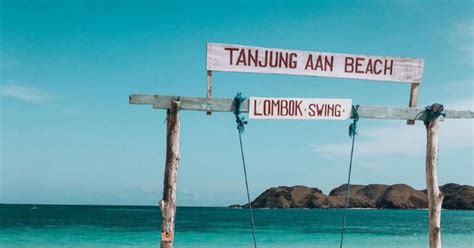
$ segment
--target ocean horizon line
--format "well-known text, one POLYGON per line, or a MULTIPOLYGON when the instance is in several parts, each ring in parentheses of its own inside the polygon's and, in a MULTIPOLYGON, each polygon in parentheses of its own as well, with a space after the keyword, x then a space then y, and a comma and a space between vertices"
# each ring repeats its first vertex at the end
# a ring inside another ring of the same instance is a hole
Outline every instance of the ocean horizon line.
MULTIPOLYGON (((21 206, 19 205, 28 206, 93 206, 114 207, 155 207, 159 208, 159 206, 157 205, 148 205, 126 204, 95 204, 87 203, 83 204, 79 203, 0 203, 0 206, 5 205, 12 205, 21 206)), ((180 205, 176 206, 179 207, 199 207, 220 208, 227 208, 227 206, 202 206, 180 205)))
MULTIPOLYGON (((116 208, 124 207, 131 208, 135 207, 146 208, 154 208, 159 209, 159 206, 151 205, 130 205, 122 204, 124 205, 104 204, 61 204, 55 203, 49 204, 41 203, 35 204, 37 203, 0 203, 0 206, 26 206, 30 207, 43 206, 55 206, 78 207, 118 207, 116 208)), ((256 208, 253 210, 315 210, 332 210, 343 209, 341 208, 256 208)), ((399 210, 403 211, 412 210, 418 210, 427 211, 429 208, 404 209, 398 209, 376 208, 364 208, 356 207, 354 208, 347 208, 353 210, 399 210)), ((215 208, 238 209, 247 209, 245 208, 234 208, 227 206, 191 206, 188 205, 184 206, 176 206, 179 208, 215 208)), ((441 209, 447 211, 474 211, 474 210, 464 209, 465 210, 459 209, 441 209)))

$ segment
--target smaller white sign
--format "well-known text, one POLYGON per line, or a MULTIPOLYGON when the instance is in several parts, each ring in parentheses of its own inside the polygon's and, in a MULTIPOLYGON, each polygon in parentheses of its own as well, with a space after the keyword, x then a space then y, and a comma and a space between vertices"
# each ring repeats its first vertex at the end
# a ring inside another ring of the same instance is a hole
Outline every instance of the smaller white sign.
POLYGON ((278 98, 256 97, 250 97, 249 102, 249 119, 293 119, 316 120, 345 120, 351 117, 352 99, 332 99, 310 98, 278 98))

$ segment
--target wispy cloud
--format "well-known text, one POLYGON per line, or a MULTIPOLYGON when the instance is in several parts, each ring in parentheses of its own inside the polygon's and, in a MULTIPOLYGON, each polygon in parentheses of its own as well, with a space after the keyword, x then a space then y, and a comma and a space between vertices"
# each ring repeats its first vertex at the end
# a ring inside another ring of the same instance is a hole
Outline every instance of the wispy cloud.
POLYGON ((457 41, 459 49, 463 52, 467 52, 471 57, 471 59, 474 54, 474 18, 473 19, 469 19, 460 23, 455 24, 455 40, 457 41))
POLYGON ((3 97, 7 97, 35 104, 49 105, 53 102, 54 98, 52 95, 46 92, 30 86, 21 85, 10 83, 5 85, 0 86, 0 95, 3 97))
MULTIPOLYGON (((397 155, 418 153, 423 150, 424 145, 423 144, 424 137, 422 128, 418 126, 412 127, 401 124, 401 125, 379 128, 375 128, 364 130, 359 127, 359 138, 356 149, 358 156, 385 155, 390 154, 397 155)), ((336 143, 324 144, 310 145, 313 151, 324 157, 329 157, 341 155, 348 155, 350 150, 350 145, 347 141, 346 143, 336 143)))
MULTIPOLYGON (((474 78, 467 78, 469 79, 462 80, 458 80, 445 83, 444 83, 442 87, 439 87, 435 89, 434 89, 438 95, 439 94, 451 96, 455 96, 457 98, 465 96, 469 96, 471 98, 467 99, 462 99, 463 103, 464 102, 463 106, 469 106, 465 104, 470 101, 469 107, 470 105, 471 107, 470 109, 474 109, 474 108, 472 108, 472 100, 473 92, 474 78)), ((455 106, 459 104, 458 100, 455 101, 457 102, 451 102, 453 103, 449 105, 451 106, 446 106, 447 108, 452 109, 454 109, 452 108, 459 109, 455 106), (454 104, 456 105, 451 105, 454 104)))
POLYGON ((467 98, 465 99, 460 99, 444 105, 445 109, 449 109, 464 110, 474 110, 474 102, 472 98, 467 98))
MULTIPOLYGON (((399 124, 386 127, 373 128, 367 129, 360 127, 360 134, 358 138, 356 149, 358 156, 391 155, 415 155, 424 154, 425 150, 426 131, 423 125, 408 126, 401 121, 399 124)), ((474 122, 471 120, 457 120, 449 119, 441 123, 441 130, 439 136, 439 145, 445 149, 451 149, 467 147, 473 147, 473 134, 474 122)), ((350 150, 350 145, 347 141, 346 143, 311 144, 310 149, 319 155, 325 157, 330 157, 348 155, 350 150)), ((451 109, 473 109, 471 98, 446 105, 451 109)))

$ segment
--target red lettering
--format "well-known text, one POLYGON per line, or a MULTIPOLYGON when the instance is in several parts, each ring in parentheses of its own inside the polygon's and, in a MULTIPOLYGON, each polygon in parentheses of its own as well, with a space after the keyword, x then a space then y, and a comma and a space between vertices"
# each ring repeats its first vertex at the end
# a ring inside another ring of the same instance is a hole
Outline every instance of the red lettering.
POLYGON ((295 108, 294 109, 295 105, 295 102, 292 100, 290 100, 288 104, 288 112, 289 116, 294 116, 295 114, 295 110, 294 112, 295 108))
POLYGON ((325 105, 321 106, 317 104, 316 105, 316 109, 318 116, 322 116, 323 114, 324 106, 325 105))
POLYGON ((355 68, 356 66, 355 72, 358 73, 364 73, 364 71, 363 70, 359 70, 360 67, 362 67, 362 63, 364 60, 364 58, 357 57, 356 60, 355 64, 356 62, 355 68))
POLYGON ((310 69, 313 69, 313 61, 311 53, 308 57, 305 68, 305 70, 307 70, 309 66, 310 69))
POLYGON ((301 105, 303 101, 301 100, 297 102, 295 108, 296 108, 295 111, 297 116, 298 114, 299 111, 300 116, 304 116, 303 115, 301 108, 301 105))
POLYGON ((257 100, 254 100, 254 115, 257 116, 261 116, 262 114, 263 113, 258 113, 257 110, 257 100))
POLYGON ((264 100, 263 105, 263 112, 264 116, 268 116, 268 115, 270 111, 271 105, 269 104, 269 100, 264 100))
POLYGON ((284 63, 284 67, 287 68, 288 68, 288 52, 287 54, 286 52, 284 57, 281 51, 280 54, 279 65, 280 69, 284 63))
POLYGON ((330 69, 330 71, 333 71, 333 68, 334 56, 331 56, 329 61, 328 56, 325 56, 325 71, 327 71, 328 66, 330 69))
POLYGON ((267 67, 268 63, 268 52, 269 51, 265 50, 264 62, 263 65, 261 59, 259 62, 259 66, 262 67, 267 67))
POLYGON ((387 71, 390 71, 390 75, 392 75, 393 60, 390 60, 390 66, 387 66, 388 62, 387 64, 387 60, 385 60, 384 75, 387 75, 387 71))
POLYGON ((309 110, 309 116, 315 116, 316 113, 314 107, 315 109, 315 104, 311 104, 308 106, 309 110))
POLYGON ((248 55, 248 63, 246 63, 250 66, 253 61, 254 66, 256 67, 258 66, 257 61, 258 63, 258 50, 255 50, 255 55, 253 55, 251 50, 249 48, 248 55))
POLYGON ((369 59, 367 65, 365 72, 365 74, 369 73, 369 71, 371 75, 373 73, 372 60, 373 59, 369 59))
POLYGON ((295 60, 297 56, 297 54, 295 53, 291 53, 290 56, 289 61, 290 59, 289 65, 290 63, 289 67, 292 69, 296 68, 297 64, 297 61, 295 60))
POLYGON ((287 116, 288 114, 288 104, 287 100, 281 100, 280 103, 280 115, 283 116, 287 116))
POLYGON ((237 59, 236 65, 240 65, 238 64, 242 63, 246 66, 247 65, 245 57, 245 51, 246 50, 242 49, 239 54, 238 61, 237 59))
POLYGON ((318 70, 319 67, 321 69, 319 70, 324 70, 322 62, 322 58, 320 54, 317 58, 316 63, 315 69, 313 70, 318 70))
POLYGON ((275 101, 272 100, 272 109, 275 109, 276 107, 277 111, 277 115, 280 115, 279 104, 279 100, 275 101))
POLYGON ((354 59, 351 57, 346 57, 345 60, 345 72, 348 73, 352 73, 354 71, 354 67, 353 62, 354 64, 354 59))
POLYGON ((238 51, 240 49, 236 48, 226 48, 228 47, 225 48, 223 49, 230 52, 229 60, 230 58, 230 65, 233 65, 233 53, 234 51, 238 51))
POLYGON ((270 52, 269 63, 270 67, 277 67, 278 65, 278 52, 270 51, 269 54, 270 52))
POLYGON ((376 59, 374 62, 373 70, 376 75, 377 73, 377 75, 381 73, 382 71, 382 69, 378 70, 377 69, 377 63, 381 64, 382 66, 383 62, 379 59, 376 59))
POLYGON ((337 104, 333 105, 333 112, 332 116, 340 117, 341 115, 341 110, 340 110, 342 106, 340 104, 337 104))

